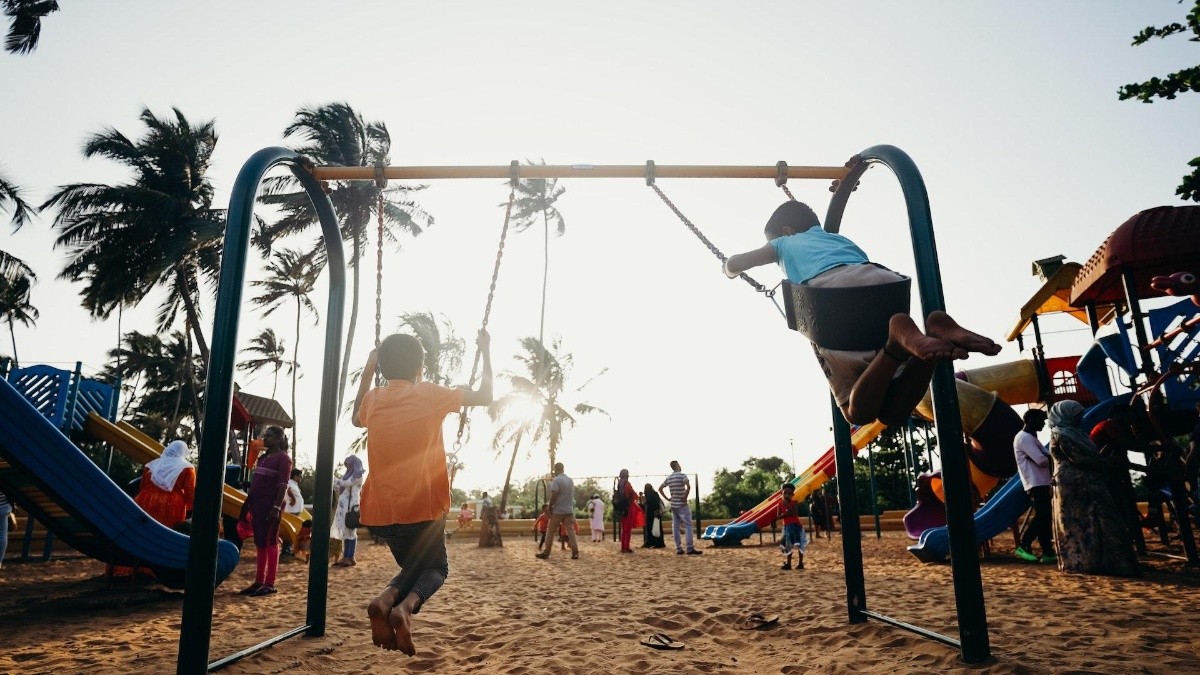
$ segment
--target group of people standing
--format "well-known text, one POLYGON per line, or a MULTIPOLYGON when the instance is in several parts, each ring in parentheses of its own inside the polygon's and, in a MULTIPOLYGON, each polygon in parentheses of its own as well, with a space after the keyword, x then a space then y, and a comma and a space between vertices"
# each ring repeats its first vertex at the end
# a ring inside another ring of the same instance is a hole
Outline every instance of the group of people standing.
POLYGON ((1108 420, 1089 431, 1083 428, 1084 406, 1077 402, 1068 400, 1055 403, 1048 410, 1030 409, 1023 416, 1024 427, 1014 439, 1014 450, 1022 483, 1033 505, 1033 516, 1016 550, 1017 557, 1030 562, 1055 562, 1063 571, 1129 576, 1138 575, 1137 543, 1140 539, 1141 518, 1135 502, 1129 472, 1128 451, 1137 449, 1137 434, 1129 419, 1129 406, 1117 407, 1108 420), (1043 445, 1036 436, 1049 421, 1051 429, 1049 447, 1043 445), (1035 555, 1032 545, 1037 540, 1041 555, 1035 555))
MULTIPOLYGON (((640 493, 632 486, 627 468, 620 471, 613 499, 613 512, 619 523, 621 553, 632 553, 632 531, 639 526, 643 529, 643 548, 665 548, 662 520, 669 508, 672 520, 672 531, 677 554, 698 555, 702 553, 694 547, 692 515, 688 504, 691 488, 689 477, 682 471, 679 461, 671 461, 672 472, 657 489, 650 483, 646 483, 640 493)), ((598 495, 594 495, 589 505, 593 541, 602 541, 604 529, 604 503, 598 495)))

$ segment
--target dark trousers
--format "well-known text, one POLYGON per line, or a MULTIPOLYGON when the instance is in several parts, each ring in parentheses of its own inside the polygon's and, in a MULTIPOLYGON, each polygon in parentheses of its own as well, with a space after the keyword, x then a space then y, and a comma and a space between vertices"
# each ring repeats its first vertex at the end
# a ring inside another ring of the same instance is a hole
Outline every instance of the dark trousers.
POLYGON ((384 526, 368 526, 371 536, 380 538, 388 545, 401 571, 387 585, 397 589, 401 601, 410 593, 416 593, 422 600, 422 605, 442 586, 448 576, 448 559, 445 543, 444 520, 436 520, 409 524, 396 524, 384 526))
POLYGON ((1031 544, 1036 538, 1040 546, 1042 555, 1054 555, 1051 531, 1051 502, 1052 490, 1050 486, 1035 486, 1026 491, 1033 504, 1034 516, 1021 540, 1021 547, 1029 551, 1031 544))

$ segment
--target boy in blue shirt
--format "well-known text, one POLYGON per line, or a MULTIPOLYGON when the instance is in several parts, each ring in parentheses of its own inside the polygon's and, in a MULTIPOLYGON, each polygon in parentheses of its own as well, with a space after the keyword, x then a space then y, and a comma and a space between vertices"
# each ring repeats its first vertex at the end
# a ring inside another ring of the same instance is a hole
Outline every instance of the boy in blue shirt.
MULTIPOLYGON (((865 424, 877 419, 891 426, 906 419, 927 391, 937 360, 965 359, 971 351, 995 356, 1002 349, 997 343, 962 327, 943 311, 934 311, 926 319, 926 332, 922 332, 907 313, 896 313, 889 319, 887 342, 879 350, 853 351, 829 349, 814 344, 814 348, 835 399, 845 418, 852 424, 865 424)), ((751 268, 774 263, 779 264, 792 284, 837 288, 885 285, 905 277, 869 261, 866 254, 847 237, 823 230, 815 213, 803 202, 789 201, 776 208, 765 228, 766 246, 731 256, 725 264, 724 272, 730 279, 751 268)))

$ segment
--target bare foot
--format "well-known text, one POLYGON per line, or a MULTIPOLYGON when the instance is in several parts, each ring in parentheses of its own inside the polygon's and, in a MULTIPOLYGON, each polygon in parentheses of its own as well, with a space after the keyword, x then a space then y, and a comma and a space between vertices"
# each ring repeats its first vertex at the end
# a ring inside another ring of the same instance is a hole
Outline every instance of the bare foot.
POLYGON ((368 606, 368 615, 370 620, 373 644, 386 650, 399 650, 396 631, 389 621, 389 616, 392 610, 391 604, 384 598, 376 598, 368 606))
POLYGON ((892 316, 889 322, 889 340, 885 348, 889 354, 897 347, 902 351, 921 360, 964 358, 966 354, 960 349, 956 349, 955 345, 944 339, 923 334, 908 315, 902 314, 897 314, 892 316))
POLYGON ((391 611, 388 619, 393 631, 398 649, 411 657, 416 654, 415 646, 412 640, 410 628, 411 610, 407 601, 394 607, 391 611))
POLYGON ((932 337, 940 338, 949 342, 956 346, 969 352, 976 352, 991 356, 998 354, 1001 350, 1001 346, 990 339, 961 327, 956 321, 943 311, 934 311, 926 319, 927 334, 932 337))

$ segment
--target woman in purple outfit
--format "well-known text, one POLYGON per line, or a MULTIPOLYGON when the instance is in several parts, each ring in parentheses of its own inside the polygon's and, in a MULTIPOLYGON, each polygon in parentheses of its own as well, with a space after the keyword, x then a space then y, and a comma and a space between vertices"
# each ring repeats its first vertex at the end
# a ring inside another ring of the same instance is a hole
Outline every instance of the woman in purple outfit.
POLYGON ((243 505, 239 520, 245 520, 248 513, 253 531, 257 557, 255 583, 239 592, 244 595, 263 596, 276 593, 275 583, 277 574, 280 548, 278 532, 283 501, 286 493, 292 465, 287 453, 288 441, 282 428, 271 425, 263 434, 264 451, 257 458, 247 498, 243 505))

